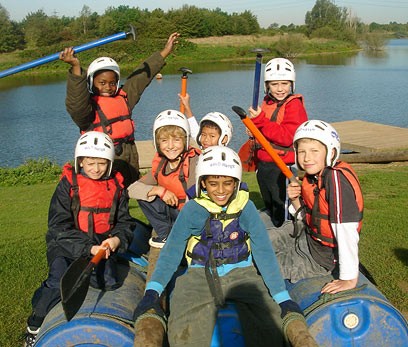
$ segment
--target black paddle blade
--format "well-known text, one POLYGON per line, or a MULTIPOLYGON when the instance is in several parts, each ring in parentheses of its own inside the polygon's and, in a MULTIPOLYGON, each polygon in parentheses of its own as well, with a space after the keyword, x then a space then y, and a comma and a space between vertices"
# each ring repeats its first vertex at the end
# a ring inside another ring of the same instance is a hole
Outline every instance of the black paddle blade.
POLYGON ((239 115, 241 119, 243 119, 247 117, 246 111, 240 107, 238 106, 232 106, 232 110, 236 113, 237 113, 238 117, 239 115))
POLYGON ((79 310, 83 303, 87 294, 90 282, 90 278, 93 267, 93 264, 89 262, 89 260, 81 257, 74 261, 67 270, 61 279, 60 286, 62 306, 66 317, 67 321, 71 320, 79 310))

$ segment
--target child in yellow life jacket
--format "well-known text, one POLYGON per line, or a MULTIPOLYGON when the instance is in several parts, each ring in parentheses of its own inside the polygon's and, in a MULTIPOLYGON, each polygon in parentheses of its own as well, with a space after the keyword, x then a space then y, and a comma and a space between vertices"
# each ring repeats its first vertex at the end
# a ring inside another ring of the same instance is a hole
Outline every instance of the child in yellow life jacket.
MULTIPOLYGON (((296 77, 294 65, 288 60, 283 58, 275 58, 266 63, 264 74, 264 84, 265 96, 261 106, 254 110, 251 106, 249 110, 250 116, 255 125, 276 150, 284 162, 289 166, 294 165, 293 137, 298 126, 308 119, 303 101, 303 96, 299 94, 294 94, 296 77)), ((275 226, 279 227, 286 220, 286 178, 266 150, 261 147, 256 147, 256 175, 266 212, 275 226)))
POLYGON ((156 52, 140 65, 133 72, 127 79, 124 85, 120 87, 120 69, 116 61, 109 57, 100 57, 94 60, 89 66, 87 72, 82 69, 79 60, 75 55, 72 47, 65 48, 60 54, 60 59, 72 66, 68 74, 66 105, 67 111, 82 132, 94 130, 106 133, 111 137, 115 145, 115 155, 114 169, 122 173, 126 187, 139 178, 139 159, 134 136, 135 127, 132 115, 132 111, 145 89, 165 64, 165 58, 171 53, 179 35, 178 33, 171 33, 165 46, 160 52, 156 52))
POLYGON ((35 292, 32 299, 32 306, 33 310, 27 321, 28 326, 25 341, 25 346, 33 346, 42 323, 47 314, 60 300, 60 279, 73 261, 81 257, 90 257, 97 254, 100 249, 106 250, 106 259, 99 263, 91 277, 91 285, 105 290, 113 290, 120 285, 116 276, 116 256, 118 252, 125 253, 132 239, 135 222, 129 213, 127 192, 124 188, 122 174, 111 171, 114 158, 114 145, 109 136, 100 132, 91 131, 86 133, 79 138, 75 151, 75 165, 65 164, 61 178, 51 199, 48 218, 48 229, 46 237, 49 272, 48 277, 35 292))
POLYGON ((184 114, 175 110, 165 110, 156 117, 153 127, 153 136, 156 153, 152 162, 152 168, 148 173, 128 187, 129 197, 137 199, 141 209, 157 234, 148 241, 151 247, 162 248, 179 213, 187 199, 186 191, 195 183, 195 166, 200 151, 190 145, 190 131, 189 124, 184 114))
POLYGON ((301 185, 296 183, 290 183, 288 187, 288 196, 291 201, 290 211, 295 215, 300 225, 295 231, 295 238, 283 233, 276 239, 276 231, 271 233, 272 242, 279 248, 283 243, 279 258, 284 276, 294 282, 300 279, 322 275, 332 275, 333 280, 322 287, 321 292, 333 294, 356 287, 359 275, 359 267, 358 246, 363 214, 363 196, 357 175, 349 164, 338 160, 340 153, 340 140, 337 132, 330 124, 319 120, 311 120, 302 124, 297 130, 294 137, 294 146, 296 153, 297 166, 306 172, 301 185), (283 236, 285 241, 278 239, 283 236))
POLYGON ((214 146, 206 149, 199 157, 196 169, 196 198, 187 202, 180 212, 166 243, 162 250, 151 279, 146 285, 146 291, 135 312, 135 319, 143 319, 143 314, 153 308, 158 314, 164 315, 160 305, 160 296, 172 277, 184 255, 188 260, 188 270, 177 278, 170 302, 170 313, 168 323, 168 336, 170 346, 210 346, 218 310, 227 299, 236 302, 244 334, 245 346, 285 346, 282 328, 282 318, 290 312, 294 319, 304 320, 301 309, 290 297, 280 272, 272 245, 254 204, 249 199, 248 191, 241 189, 242 166, 239 157, 232 149, 222 146, 214 146))

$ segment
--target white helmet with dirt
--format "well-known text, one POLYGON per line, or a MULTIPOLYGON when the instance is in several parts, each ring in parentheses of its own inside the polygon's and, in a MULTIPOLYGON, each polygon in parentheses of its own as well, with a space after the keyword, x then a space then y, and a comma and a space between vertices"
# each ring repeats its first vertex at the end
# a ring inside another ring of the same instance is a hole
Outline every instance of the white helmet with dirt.
POLYGON ((186 134, 186 141, 185 150, 189 149, 190 127, 188 121, 185 115, 179 111, 170 109, 160 112, 154 121, 153 128, 153 134, 154 146, 157 152, 158 150, 158 146, 156 142, 156 133, 158 129, 164 126, 172 125, 177 126, 183 129, 186 134))
POLYGON ((109 57, 100 57, 96 59, 89 65, 87 72, 88 89, 92 94, 93 92, 93 81, 95 73, 102 70, 109 70, 114 72, 117 76, 117 82, 116 91, 118 90, 120 81, 120 70, 119 66, 116 61, 109 57))
POLYGON ((326 166, 334 166, 340 155, 340 148, 341 150, 340 140, 339 136, 337 132, 331 125, 326 122, 319 120, 309 120, 300 125, 296 131, 294 137, 294 146, 296 159, 296 163, 299 168, 299 164, 297 161, 297 141, 304 138, 313 139, 318 141, 325 145, 327 151, 326 158, 326 166), (332 159, 332 152, 334 148, 335 154, 332 159))
POLYGON ((78 173, 80 172, 79 158, 84 157, 104 158, 110 161, 109 167, 107 173, 108 177, 111 173, 112 167, 115 155, 114 144, 110 137, 104 133, 95 131, 90 131, 85 133, 81 136, 77 142, 75 150, 75 172, 78 173))
POLYGON ((229 176, 237 179, 237 186, 238 188, 242 178, 242 166, 241 161, 237 153, 229 147, 221 146, 210 146, 201 153, 198 159, 196 167, 196 196, 200 196, 201 188, 201 179, 205 176, 213 175, 220 176, 229 176))
POLYGON ((294 92, 295 88, 296 74, 294 66, 290 60, 283 58, 274 58, 267 62, 265 66, 264 77, 264 89, 265 93, 268 93, 268 89, 266 85, 268 81, 292 81, 292 92, 294 92))
POLYGON ((210 121, 216 124, 220 129, 221 133, 220 137, 218 141, 218 145, 222 145, 227 146, 231 139, 233 131, 233 127, 231 122, 228 117, 223 114, 219 112, 210 112, 204 116, 201 120, 199 124, 200 128, 196 140, 198 145, 201 146, 200 138, 202 131, 204 121, 210 121), (222 142, 225 136, 227 137, 226 143, 223 144, 222 142))

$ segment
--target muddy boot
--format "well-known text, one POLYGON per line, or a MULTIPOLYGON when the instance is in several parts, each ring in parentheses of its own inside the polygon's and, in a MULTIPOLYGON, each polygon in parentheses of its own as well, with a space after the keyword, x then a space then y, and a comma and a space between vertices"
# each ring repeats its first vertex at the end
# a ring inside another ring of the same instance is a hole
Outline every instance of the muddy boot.
POLYGON ((300 314, 291 312, 284 317, 283 328, 285 335, 289 341, 292 347, 319 347, 315 340, 309 331, 304 317, 300 314))
POLYGON ((134 347, 162 347, 164 342, 165 336, 165 328, 166 324, 163 318, 156 314, 154 310, 152 309, 147 312, 139 317, 136 321, 135 326, 135 330, 134 347))

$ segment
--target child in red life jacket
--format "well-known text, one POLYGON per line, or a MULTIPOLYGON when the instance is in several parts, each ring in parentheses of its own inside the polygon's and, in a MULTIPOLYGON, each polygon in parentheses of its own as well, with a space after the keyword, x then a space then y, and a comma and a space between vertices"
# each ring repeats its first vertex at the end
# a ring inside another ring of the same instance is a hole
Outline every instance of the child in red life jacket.
MULTIPOLYGON (((322 287, 321 292, 333 294, 356 287, 359 274, 359 268, 358 245, 363 213, 363 198, 360 185, 356 174, 349 164, 338 160, 340 153, 340 141, 337 131, 329 124, 319 120, 311 120, 302 124, 297 130, 294 137, 294 146, 296 153, 297 166, 306 172, 301 185, 296 183, 290 183, 287 189, 291 205, 290 210, 293 214, 296 210, 297 219, 303 220, 306 233, 296 234, 298 241, 292 241, 292 249, 285 252, 296 272, 304 266, 305 273, 300 275, 298 279, 320 275, 326 272, 331 273, 334 279, 322 287), (294 250, 295 246, 300 247, 302 252, 308 259, 302 261, 294 250)), ((281 262, 283 272, 285 277, 290 279, 290 268, 281 262)), ((296 240, 286 235, 287 239, 296 240)))
POLYGON ((219 112, 215 111, 208 113, 198 123, 192 112, 190 104, 190 97, 188 93, 184 96, 178 94, 181 101, 185 107, 185 114, 189 122, 192 139, 193 137, 202 150, 211 146, 220 145, 227 146, 231 140, 233 131, 233 127, 231 122, 227 116, 219 112))
MULTIPOLYGON (((249 113, 252 120, 256 126, 275 149, 285 163, 289 166, 293 165, 295 161, 293 146, 293 137, 296 130, 300 124, 307 120, 307 114, 304 106, 302 94, 294 94, 296 77, 294 65, 289 60, 282 58, 276 58, 271 60, 265 65, 264 78, 264 83, 265 96, 261 106, 255 110, 250 106, 249 113)), ((266 212, 269 216, 276 227, 280 227, 286 218, 286 178, 265 149, 256 147, 256 158, 257 180, 265 207, 266 212)))
POLYGON ((87 72, 82 69, 79 60, 75 55, 72 47, 66 48, 60 54, 60 59, 72 66, 68 74, 66 105, 67 111, 82 132, 94 130, 106 133, 111 137, 115 145, 115 154, 114 169, 122 173, 126 187, 139 178, 139 159, 134 136, 135 127, 132 115, 132 111, 145 89, 165 64, 165 58, 171 53, 179 35, 178 33, 172 33, 162 51, 155 53, 135 69, 133 73, 128 77, 124 85, 120 87, 120 70, 118 64, 110 57, 100 57, 94 60, 89 66, 87 72))
POLYGON ((184 114, 175 110, 165 110, 156 117, 153 127, 153 135, 156 152, 152 162, 152 169, 140 179, 129 186, 128 191, 131 198, 137 199, 141 209, 157 234, 157 237, 152 237, 148 243, 153 247, 162 248, 170 232, 172 226, 180 210, 186 202, 187 197, 186 192, 195 182, 195 166, 200 150, 189 145, 190 139, 190 131, 189 124, 184 114))
POLYGON ((73 261, 81 257, 89 258, 102 249, 106 250, 106 260, 102 260, 96 268, 91 277, 91 285, 105 290, 113 290, 120 285, 116 277, 116 253, 125 252, 133 236, 134 220, 129 213, 127 193, 123 184, 123 179, 120 173, 112 172, 112 165, 114 158, 114 145, 109 136, 100 132, 91 131, 84 134, 78 140, 75 151, 75 166, 65 164, 61 178, 51 199, 48 220, 48 229, 46 237, 49 272, 48 277, 35 292, 32 299, 33 310, 27 321, 28 325, 25 346, 33 346, 42 323, 47 314, 60 300, 60 279, 73 261))
POLYGON ((249 200, 249 192, 241 189, 242 167, 239 157, 232 149, 222 146, 212 146, 203 151, 198 160, 196 171, 196 198, 187 202, 180 212, 167 241, 162 250, 151 278, 147 283, 145 294, 135 310, 135 319, 143 319, 143 314, 153 309, 160 315, 164 315, 160 305, 160 296, 170 281, 185 253, 188 263, 188 270, 178 277, 170 301, 170 313, 168 323, 169 346, 210 346, 218 310, 224 305, 226 299, 236 303, 243 329, 246 346, 285 346, 281 320, 290 312, 293 321, 305 322, 301 309, 291 298, 285 286, 273 248, 253 202, 249 200))

